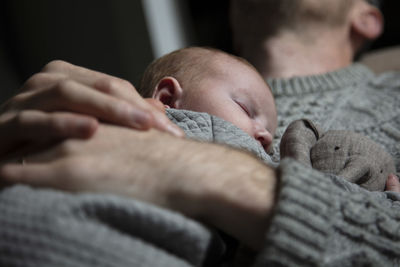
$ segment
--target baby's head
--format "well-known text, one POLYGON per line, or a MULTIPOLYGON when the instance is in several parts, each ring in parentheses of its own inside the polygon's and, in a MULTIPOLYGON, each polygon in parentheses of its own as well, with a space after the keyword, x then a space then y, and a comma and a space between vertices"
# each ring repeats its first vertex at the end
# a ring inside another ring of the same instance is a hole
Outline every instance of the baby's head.
POLYGON ((243 59, 212 48, 191 47, 178 50, 159 58, 149 65, 144 74, 141 82, 140 91, 143 96, 158 99, 168 108, 183 109, 208 113, 224 119, 232 123, 246 132, 260 142, 266 150, 270 147, 277 124, 277 116, 273 97, 269 87, 253 66, 243 59))

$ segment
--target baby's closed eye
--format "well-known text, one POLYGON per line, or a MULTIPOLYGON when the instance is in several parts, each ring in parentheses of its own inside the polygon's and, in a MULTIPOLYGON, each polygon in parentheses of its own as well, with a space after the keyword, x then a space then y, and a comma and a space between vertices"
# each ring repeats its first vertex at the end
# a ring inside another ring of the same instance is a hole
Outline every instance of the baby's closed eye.
POLYGON ((250 111, 246 105, 238 101, 235 101, 247 115, 247 117, 248 115, 251 119, 252 115, 250 111))

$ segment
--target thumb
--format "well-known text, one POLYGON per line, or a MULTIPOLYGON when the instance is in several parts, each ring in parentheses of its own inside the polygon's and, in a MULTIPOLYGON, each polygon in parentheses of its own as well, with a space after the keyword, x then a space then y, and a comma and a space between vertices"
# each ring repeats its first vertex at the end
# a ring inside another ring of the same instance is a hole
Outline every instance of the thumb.
POLYGON ((399 180, 397 176, 393 174, 390 174, 386 182, 386 191, 391 191, 400 193, 400 184, 399 180))

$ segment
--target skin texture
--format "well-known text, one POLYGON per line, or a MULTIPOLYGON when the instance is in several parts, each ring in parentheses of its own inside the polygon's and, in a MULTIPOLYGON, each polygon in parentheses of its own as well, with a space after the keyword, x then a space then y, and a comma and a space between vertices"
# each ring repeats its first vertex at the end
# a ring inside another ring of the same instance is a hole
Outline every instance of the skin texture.
POLYGON ((153 97, 161 101, 168 107, 176 108, 208 113, 224 119, 232 123, 246 132, 260 142, 260 143, 266 150, 270 147, 277 124, 277 118, 275 106, 272 94, 266 83, 255 70, 246 64, 224 54, 215 52, 207 55, 210 58, 207 67, 209 75, 197 82, 187 83, 184 89, 178 79, 171 77, 165 77, 159 82, 153 95, 153 97))
POLYGON ((348 5, 345 12, 341 11, 339 6, 351 2, 347 0, 334 1, 330 0, 317 1, 313 0, 306 0, 296 1, 297 8, 293 8, 293 1, 287 0, 268 0, 271 7, 282 6, 283 11, 289 10, 288 6, 292 7, 290 15, 285 13, 281 16, 277 16, 276 8, 263 8, 263 1, 253 0, 258 3, 254 10, 247 11, 237 4, 247 0, 232 0, 231 17, 236 50, 238 54, 251 62, 265 78, 283 78, 319 74, 345 67, 351 64, 356 54, 363 46, 365 42, 373 40, 381 34, 383 27, 383 19, 380 11, 363 0, 354 0, 352 5, 348 5), (268 25, 274 25, 273 31, 249 31, 254 27, 262 29, 271 27, 268 25), (310 10, 302 20, 301 11, 310 10), (253 22, 246 22, 246 18, 255 18, 253 22), (252 38, 246 37, 247 32, 252 32, 252 38), (341 18, 335 18, 338 14, 344 16, 341 18), (307 16, 310 12, 316 16, 307 16), (262 12, 259 17, 255 14, 262 12), (338 10, 341 12, 335 12, 331 10, 338 10), (286 15, 286 20, 281 19, 286 15), (336 24, 331 22, 338 20, 336 24))

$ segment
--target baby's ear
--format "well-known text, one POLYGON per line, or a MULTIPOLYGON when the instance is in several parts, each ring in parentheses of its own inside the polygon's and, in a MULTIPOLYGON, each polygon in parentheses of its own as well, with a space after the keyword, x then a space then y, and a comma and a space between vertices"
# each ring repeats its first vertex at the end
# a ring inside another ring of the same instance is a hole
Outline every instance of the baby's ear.
POLYGON ((179 82, 173 77, 168 76, 161 79, 156 86, 156 87, 153 93, 152 98, 156 99, 163 103, 165 107, 170 108, 179 108, 180 102, 182 97, 183 91, 182 87, 181 87, 179 82))

